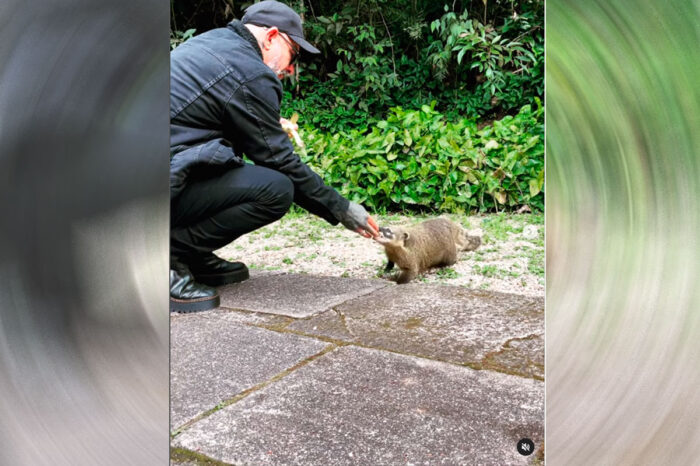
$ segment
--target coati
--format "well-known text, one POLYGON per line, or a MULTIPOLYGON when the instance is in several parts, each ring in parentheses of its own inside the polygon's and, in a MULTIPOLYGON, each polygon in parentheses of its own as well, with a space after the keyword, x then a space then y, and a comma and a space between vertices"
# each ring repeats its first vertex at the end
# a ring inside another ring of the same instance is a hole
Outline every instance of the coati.
POLYGON ((454 264, 457 260, 458 252, 475 250, 481 243, 481 237, 468 235, 466 231, 459 225, 446 218, 440 218, 428 220, 412 227, 380 228, 380 236, 374 239, 384 246, 387 257, 389 261, 385 271, 391 270, 395 263, 401 270, 397 280, 398 285, 406 283, 433 266, 444 266, 454 264))

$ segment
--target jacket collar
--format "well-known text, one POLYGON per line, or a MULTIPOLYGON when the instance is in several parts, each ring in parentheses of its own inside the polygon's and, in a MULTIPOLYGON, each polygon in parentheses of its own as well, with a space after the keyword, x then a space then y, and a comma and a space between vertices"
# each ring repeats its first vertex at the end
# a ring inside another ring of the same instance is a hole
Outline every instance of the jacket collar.
POLYGON ((263 58, 261 49, 255 37, 245 26, 240 20, 232 20, 227 26, 244 39, 251 43, 261 58, 263 58))

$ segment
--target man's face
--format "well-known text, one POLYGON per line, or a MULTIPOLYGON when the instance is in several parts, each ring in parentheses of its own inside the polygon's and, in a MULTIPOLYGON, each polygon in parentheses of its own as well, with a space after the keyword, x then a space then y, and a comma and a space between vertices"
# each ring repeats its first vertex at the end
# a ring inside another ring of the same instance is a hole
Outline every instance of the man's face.
POLYGON ((286 34, 281 32, 275 27, 268 29, 266 38, 269 42, 269 48, 263 51, 263 62, 277 74, 278 78, 282 79, 293 74, 296 60, 299 54, 299 46, 295 44, 286 34))

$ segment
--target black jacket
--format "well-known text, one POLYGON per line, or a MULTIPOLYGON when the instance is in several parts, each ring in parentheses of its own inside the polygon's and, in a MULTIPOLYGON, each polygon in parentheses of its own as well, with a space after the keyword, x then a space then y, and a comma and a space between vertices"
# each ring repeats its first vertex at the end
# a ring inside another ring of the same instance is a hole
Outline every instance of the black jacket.
POLYGON ((243 163, 241 156, 245 155, 256 164, 277 170, 290 178, 295 188, 294 201, 302 207, 334 224, 339 223, 332 212, 344 212, 349 202, 323 182, 294 152, 291 142, 279 123, 282 86, 276 75, 262 60, 262 54, 255 38, 240 21, 236 20, 221 28, 202 33, 177 47, 171 54, 170 112, 171 168, 170 181, 172 198, 177 196, 186 185, 188 178, 199 169, 212 169, 235 166, 243 163))

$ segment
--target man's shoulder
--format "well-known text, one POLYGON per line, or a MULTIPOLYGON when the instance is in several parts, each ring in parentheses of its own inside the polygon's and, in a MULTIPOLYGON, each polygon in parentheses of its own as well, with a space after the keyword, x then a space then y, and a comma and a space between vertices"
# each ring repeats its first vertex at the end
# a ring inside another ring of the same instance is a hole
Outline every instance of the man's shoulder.
POLYGON ((218 70, 215 74, 220 76, 225 70, 227 74, 233 74, 240 83, 270 76, 274 79, 274 73, 263 61, 259 53, 249 41, 242 37, 229 26, 210 30, 196 36, 181 45, 171 53, 171 65, 178 61, 189 62, 196 62, 198 67, 218 70))
POLYGON ((209 30, 197 35, 193 37, 176 48, 170 55, 176 57, 179 55, 186 54, 206 52, 216 55, 225 55, 226 52, 244 45, 239 35, 228 28, 224 27, 209 30))

